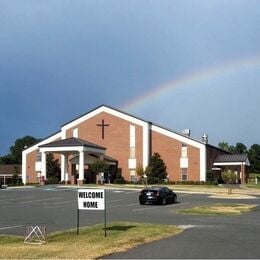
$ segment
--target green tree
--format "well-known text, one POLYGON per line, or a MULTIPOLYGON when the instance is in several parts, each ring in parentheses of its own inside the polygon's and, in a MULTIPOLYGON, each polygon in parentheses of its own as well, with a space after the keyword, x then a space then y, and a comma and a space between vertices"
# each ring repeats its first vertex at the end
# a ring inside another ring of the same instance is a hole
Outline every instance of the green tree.
POLYGON ((90 168, 93 172, 98 173, 106 171, 108 168, 108 166, 106 162, 104 161, 106 160, 98 159, 96 160, 95 161, 95 162, 90 165, 90 168))
POLYGON ((19 169, 18 166, 14 166, 14 168, 12 178, 12 184, 15 185, 19 184, 19 175, 18 177, 19 173, 19 169))
POLYGON ((21 164, 22 162, 22 152, 25 148, 30 146, 40 141, 42 139, 37 139, 31 136, 25 136, 25 137, 17 139, 14 145, 10 147, 10 152, 9 154, 2 157, 0 157, 0 164, 21 164))
POLYGON ((232 185, 235 184, 237 176, 236 175, 234 171, 229 169, 228 169, 224 171, 223 171, 221 175, 222 175, 222 178, 225 183, 228 184, 228 194, 231 194, 232 192, 232 185))
POLYGON ((61 174, 60 163, 59 165, 59 160, 54 158, 54 155, 52 153, 48 153, 46 156, 46 171, 48 179, 48 183, 51 184, 55 184, 59 183, 61 174))
POLYGON ((148 166, 145 171, 145 172, 147 176, 147 182, 150 184, 161 183, 166 179, 167 175, 166 168, 167 168, 159 153, 154 153, 154 154, 151 158, 148 166))
POLYGON ((15 162, 13 160, 12 156, 9 154, 1 157, 0 158, 0 164, 15 164, 15 162))
POLYGON ((142 183, 143 184, 147 185, 145 184, 147 184, 147 179, 146 172, 141 164, 138 164, 137 168, 136 169, 136 173, 139 178, 139 179, 142 183))
POLYGON ((141 164, 138 164, 137 168, 136 166, 136 173, 140 180, 141 179, 142 179, 144 174, 144 170, 142 165, 141 164))
POLYGON ((236 143, 235 149, 235 153, 243 154, 247 154, 248 153, 247 148, 243 143, 237 142, 239 143, 236 143))
MULTIPOLYGON (((95 162, 90 165, 90 168, 93 172, 98 173, 100 181, 101 181, 101 184, 103 184, 104 178, 103 180, 104 176, 104 174, 102 177, 102 173, 103 175, 104 173, 108 168, 108 166, 106 162, 104 161, 106 160, 99 159, 98 158, 95 162)), ((98 184, 98 179, 97 182, 98 184)))
POLYGON ((250 148, 248 154, 248 155, 250 162, 250 171, 254 173, 260 173, 260 145, 258 144, 253 144, 250 148))
POLYGON ((229 145, 227 142, 223 141, 221 142, 219 142, 218 147, 221 149, 231 153, 246 154, 247 154, 248 150, 247 152, 247 148, 243 143, 237 142, 235 146, 233 145, 229 145))
POLYGON ((228 152, 230 152, 230 147, 228 143, 224 141, 220 142, 219 142, 218 146, 219 148, 228 152))

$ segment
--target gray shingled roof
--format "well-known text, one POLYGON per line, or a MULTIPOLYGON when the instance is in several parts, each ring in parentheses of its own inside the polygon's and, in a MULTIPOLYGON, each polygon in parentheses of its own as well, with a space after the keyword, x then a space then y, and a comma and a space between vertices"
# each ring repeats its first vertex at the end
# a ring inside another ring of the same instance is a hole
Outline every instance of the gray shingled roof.
MULTIPOLYGON (((117 162, 118 160, 104 154, 103 157, 105 161, 113 162, 117 162)), ((95 154, 88 154, 88 156, 98 159, 100 157, 95 154)), ((76 156, 71 159, 69 160, 71 161, 76 159, 80 156, 76 156)))
POLYGON ((106 148, 89 142, 85 140, 73 137, 65 139, 64 139, 57 141, 52 142, 39 146, 40 147, 65 147, 82 146, 96 148, 106 150, 106 148))
POLYGON ((7 164, 3 165, 0 165, 0 175, 3 174, 3 175, 6 174, 12 174, 15 172, 15 168, 16 166, 19 173, 17 174, 21 174, 22 170, 22 165, 16 164, 5 165, 7 164))
POLYGON ((231 162, 229 163, 236 162, 247 162, 248 158, 246 154, 225 154, 221 155, 218 155, 215 160, 214 162, 217 163, 226 163, 231 162))

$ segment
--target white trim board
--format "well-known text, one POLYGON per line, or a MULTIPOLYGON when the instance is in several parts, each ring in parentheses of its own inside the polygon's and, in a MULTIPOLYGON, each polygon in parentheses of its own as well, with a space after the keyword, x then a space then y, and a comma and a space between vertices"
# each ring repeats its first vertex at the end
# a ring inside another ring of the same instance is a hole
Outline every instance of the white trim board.
POLYGON ((215 163, 212 165, 217 166, 223 166, 228 165, 226 166, 239 165, 246 165, 246 163, 244 162, 226 162, 220 163, 222 162, 218 163, 215 163))
POLYGON ((65 131, 72 128, 97 115, 103 112, 105 112, 119 118, 123 119, 132 123, 140 126, 144 126, 147 122, 146 122, 143 120, 138 119, 134 117, 105 106, 102 106, 86 114, 81 117, 74 120, 68 123, 61 127, 61 131, 65 131))

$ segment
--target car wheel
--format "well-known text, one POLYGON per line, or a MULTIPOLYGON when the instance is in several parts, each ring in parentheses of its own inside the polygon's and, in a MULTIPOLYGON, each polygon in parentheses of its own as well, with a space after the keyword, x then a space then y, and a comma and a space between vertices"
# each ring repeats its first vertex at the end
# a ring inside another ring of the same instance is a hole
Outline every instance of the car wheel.
POLYGON ((177 203, 177 196, 174 196, 173 201, 173 203, 177 203))
POLYGON ((162 201, 162 205, 166 205, 166 198, 163 198, 162 201))
POLYGON ((144 205, 145 203, 146 202, 140 201, 140 205, 144 205))

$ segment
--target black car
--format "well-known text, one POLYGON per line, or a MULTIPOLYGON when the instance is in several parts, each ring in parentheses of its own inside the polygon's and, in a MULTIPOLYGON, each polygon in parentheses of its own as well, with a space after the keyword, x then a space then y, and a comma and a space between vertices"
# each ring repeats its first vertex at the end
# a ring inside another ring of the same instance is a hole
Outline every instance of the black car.
POLYGON ((177 195, 172 190, 167 187, 153 186, 149 187, 147 187, 140 192, 139 199, 140 204, 143 205, 146 203, 155 203, 165 205, 169 203, 176 203, 177 201, 177 195))

